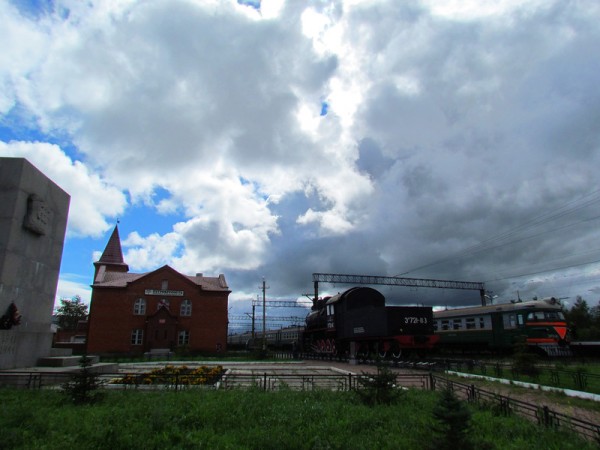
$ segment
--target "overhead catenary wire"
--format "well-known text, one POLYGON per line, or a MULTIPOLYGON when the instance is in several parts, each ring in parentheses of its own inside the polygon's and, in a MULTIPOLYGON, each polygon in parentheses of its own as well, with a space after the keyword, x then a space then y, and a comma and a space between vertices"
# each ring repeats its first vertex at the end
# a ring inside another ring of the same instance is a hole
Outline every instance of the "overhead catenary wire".
MULTIPOLYGON (((491 237, 444 258, 428 263, 401 273, 395 276, 399 277, 414 272, 441 264, 456 261, 476 254, 484 251, 488 251, 511 245, 578 225, 600 219, 600 215, 597 215, 566 224, 561 224, 552 228, 537 232, 535 234, 523 235, 523 233, 531 232, 541 225, 546 225, 551 221, 566 217, 594 204, 600 202, 600 188, 578 199, 570 201, 554 211, 542 214, 510 230, 491 237)), ((593 264, 589 262, 587 264, 593 264)))

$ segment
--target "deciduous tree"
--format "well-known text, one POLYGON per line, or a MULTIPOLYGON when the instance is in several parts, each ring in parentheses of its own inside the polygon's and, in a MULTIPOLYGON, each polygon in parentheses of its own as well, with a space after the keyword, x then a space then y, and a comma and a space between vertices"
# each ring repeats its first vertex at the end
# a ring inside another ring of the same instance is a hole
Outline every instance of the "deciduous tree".
POLYGON ((60 299, 61 305, 57 310, 58 324, 59 328, 69 331, 75 330, 79 321, 87 319, 88 311, 88 305, 84 304, 79 296, 75 296, 72 300, 66 299, 60 299))

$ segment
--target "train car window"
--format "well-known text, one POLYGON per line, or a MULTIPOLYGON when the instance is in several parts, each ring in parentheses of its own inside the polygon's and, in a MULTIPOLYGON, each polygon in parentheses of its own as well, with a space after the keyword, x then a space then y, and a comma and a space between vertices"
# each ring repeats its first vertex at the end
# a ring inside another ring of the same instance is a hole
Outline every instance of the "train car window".
POLYGON ((442 330, 448 330, 449 328, 449 321, 447 320, 442 320, 442 330))
POLYGON ((560 311, 547 311, 546 310, 545 315, 546 320, 553 320, 551 321, 560 320, 565 320, 563 313, 560 311))
POLYGON ((491 317, 489 316, 482 316, 480 317, 479 318, 479 328, 482 329, 491 329, 491 317))
POLYGON ((433 321, 433 323, 434 331, 438 331, 439 325, 439 321, 433 321))
POLYGON ((453 322, 453 329, 456 330, 462 329, 462 319, 454 319, 453 322))
POLYGON ((476 329, 476 327, 475 318, 467 318, 466 321, 466 329, 476 329))
POLYGON ((524 325, 524 321, 523 316, 524 315, 520 314, 517 317, 519 327, 520 326, 524 325))
POLYGON ((515 314, 504 314, 503 317, 503 321, 504 329, 512 329, 516 328, 516 318, 515 314))
POLYGON ((535 311, 537 312, 532 312, 528 314, 527 319, 529 321, 541 321, 545 319, 544 312, 540 311, 535 311))

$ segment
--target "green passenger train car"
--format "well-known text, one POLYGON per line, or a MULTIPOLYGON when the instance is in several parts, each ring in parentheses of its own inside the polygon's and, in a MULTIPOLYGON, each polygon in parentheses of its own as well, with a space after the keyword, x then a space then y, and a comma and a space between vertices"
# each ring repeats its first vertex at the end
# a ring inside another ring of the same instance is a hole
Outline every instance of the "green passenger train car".
POLYGON ((442 349, 451 349, 461 351, 512 351, 517 343, 524 342, 532 349, 549 356, 568 355, 570 336, 560 302, 553 297, 539 300, 434 311, 434 325, 435 333, 440 336, 439 345, 442 349))

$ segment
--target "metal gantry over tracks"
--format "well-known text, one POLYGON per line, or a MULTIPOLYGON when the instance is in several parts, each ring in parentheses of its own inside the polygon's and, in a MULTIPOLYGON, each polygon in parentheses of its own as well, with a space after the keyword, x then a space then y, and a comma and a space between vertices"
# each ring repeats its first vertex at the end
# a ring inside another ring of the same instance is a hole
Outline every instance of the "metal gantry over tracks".
POLYGON ((485 305, 485 290, 484 283, 478 282, 426 279, 398 277, 380 276, 343 274, 313 273, 312 275, 314 287, 314 301, 318 300, 318 282, 346 284, 383 285, 394 286, 420 287, 450 289, 478 290, 480 294, 482 305, 485 305))

